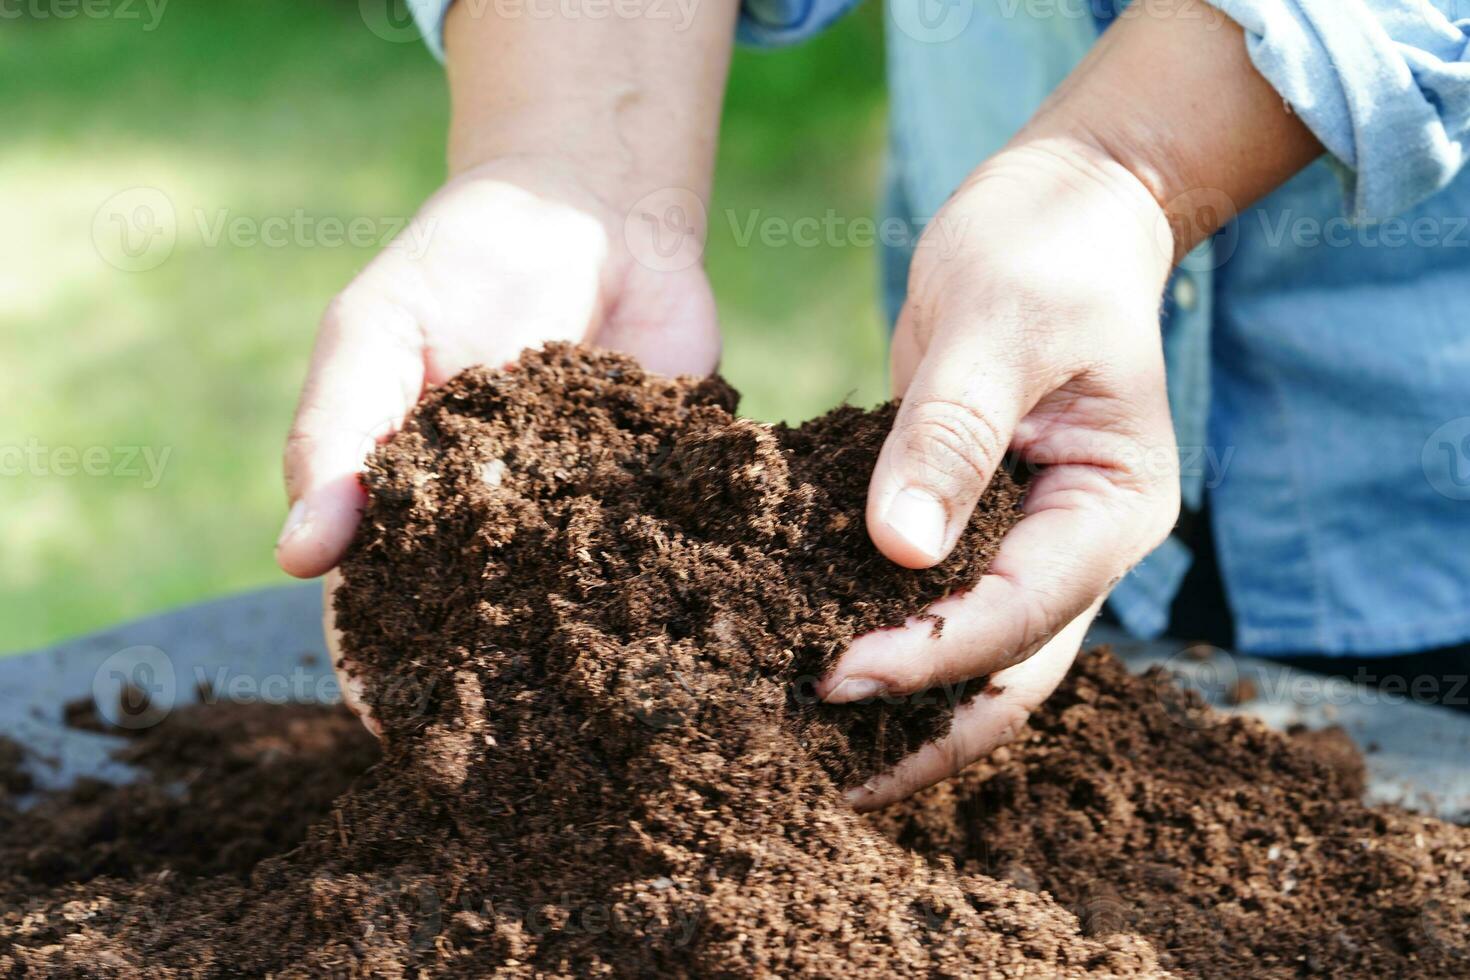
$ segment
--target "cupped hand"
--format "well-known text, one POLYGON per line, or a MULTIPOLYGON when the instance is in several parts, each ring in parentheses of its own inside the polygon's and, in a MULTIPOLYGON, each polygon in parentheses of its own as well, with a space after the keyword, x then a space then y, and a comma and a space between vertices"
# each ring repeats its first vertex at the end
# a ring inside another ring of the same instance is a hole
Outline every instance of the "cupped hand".
MULTIPOLYGON (((549 161, 518 158, 485 164, 456 177, 427 202, 410 225, 332 301, 322 321, 285 454, 285 481, 291 509, 275 550, 278 564, 291 575, 311 577, 333 570, 353 536, 366 495, 358 479, 368 452, 395 432, 426 390, 471 365, 499 366, 513 361, 523 348, 554 340, 588 342, 632 354, 652 371, 668 374, 710 374, 719 359, 719 338, 713 297, 700 263, 672 269, 642 264, 628 247, 646 217, 615 191, 595 190, 549 161)), ((349 705, 359 707, 358 688, 342 670, 329 597, 336 575, 328 579, 327 636, 349 705)))
POLYGON ((872 475, 867 508, 868 534, 886 557, 908 568, 930 568, 950 553, 1007 450, 1032 473, 1022 520, 1010 531, 986 573, 971 591, 944 599, 929 609, 946 623, 937 637, 928 618, 858 638, 817 689, 831 704, 905 695, 937 685, 988 676, 988 691, 959 708, 949 737, 927 746, 850 796, 861 809, 880 807, 946 777, 1013 737, 1064 676, 1102 599, 1123 575, 1166 537, 1178 513, 1178 460, 1166 397, 1158 310, 1174 251, 1161 211, 1143 185, 1099 151, 1076 143, 1047 141, 1005 150, 979 169, 934 218, 916 250, 892 351, 892 381, 902 405, 872 475))

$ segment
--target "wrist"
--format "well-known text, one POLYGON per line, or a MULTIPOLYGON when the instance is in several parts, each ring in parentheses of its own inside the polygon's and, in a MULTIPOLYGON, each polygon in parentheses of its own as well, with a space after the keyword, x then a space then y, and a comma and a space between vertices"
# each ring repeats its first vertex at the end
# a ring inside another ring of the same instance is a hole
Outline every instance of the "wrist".
POLYGON ((455 4, 445 21, 445 33, 451 108, 449 163, 451 177, 499 158, 528 157, 559 161, 611 196, 631 201, 656 190, 681 187, 707 201, 710 191, 725 79, 733 36, 737 0, 719 0, 697 6, 687 23, 652 17, 600 20, 485 17, 473 4, 455 4))
POLYGON ((1141 222, 1147 224, 1159 250, 1167 257, 1171 268, 1200 243, 1237 215, 1234 202, 1223 192, 1202 186, 1171 148, 1168 140, 1153 138, 1149 132, 1102 126, 1069 118, 1064 110, 1040 115, 1015 138, 1019 145, 1041 144, 1066 157, 1076 169, 1090 174, 1141 222))
POLYGON ((1184 0, 1179 4, 1141 12, 1108 30, 1017 139, 1061 137, 1085 146, 1134 178, 1154 200, 1169 230, 1175 262, 1322 153, 1322 146, 1251 63, 1241 26, 1199 0, 1184 0))
POLYGON ((979 323, 1010 323, 1026 339, 1019 348, 1039 377, 1056 381, 1121 345, 1156 338, 1159 303, 1173 263, 1173 239, 1161 209, 1140 180, 1097 145, 1074 136, 1052 136, 1026 132, 975 170, 928 225, 911 262, 905 322, 921 350, 936 344, 966 343, 979 323))
POLYGON ((560 173, 575 173, 587 184, 596 186, 612 198, 633 198, 666 187, 685 187, 707 200, 713 167, 698 159, 662 151, 633 121, 615 121, 615 106, 603 102, 582 106, 535 104, 519 106, 496 106, 477 101, 466 105, 455 99, 449 131, 447 159, 450 179, 487 165, 510 160, 538 161, 560 173))
POLYGON ((707 152, 663 145, 665 136, 651 126, 644 111, 619 111, 619 99, 604 93, 549 103, 539 100, 509 106, 456 87, 448 153, 450 179, 506 180, 549 198, 575 204, 598 219, 606 231, 610 253, 617 255, 632 245, 629 235, 646 237, 649 229, 670 225, 669 234, 701 254, 705 240, 712 167, 713 142, 707 152))
POLYGON ((1034 186, 1030 193, 1040 202, 1055 202, 1076 233, 1095 237, 1090 246, 1095 248, 1108 241, 1113 255, 1097 257, 1105 261, 1127 255, 1126 268, 1136 269, 1161 288, 1175 262, 1188 250, 1160 199, 1161 187, 1145 170, 1142 175, 1087 128, 1032 124, 1019 133, 1005 148, 972 175, 971 182, 982 180, 994 170, 1016 168, 1034 186))

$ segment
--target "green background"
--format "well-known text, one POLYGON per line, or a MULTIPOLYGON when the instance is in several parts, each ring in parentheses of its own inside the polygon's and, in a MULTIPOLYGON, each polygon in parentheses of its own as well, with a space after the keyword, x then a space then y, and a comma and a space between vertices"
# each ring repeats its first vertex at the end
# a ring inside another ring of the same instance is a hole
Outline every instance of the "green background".
MULTIPOLYGON (((1 476, 0 651, 23 650, 177 604, 283 581, 270 556, 283 511, 278 458, 318 316, 330 297, 372 256, 375 247, 234 245, 201 232, 197 219, 407 217, 442 179, 446 105, 441 69, 418 43, 384 27, 383 0, 232 0, 74 5, 62 0, 10 5, 0 27, 3 146, 0 153, 0 383, 0 444, 10 465, 1 476), (163 192, 179 214, 177 243, 161 264, 141 272, 115 268, 97 215, 138 187, 163 192), (63 475, 55 449, 104 447, 107 473, 63 475), (169 453, 157 486, 129 472, 117 446, 169 453), (57 462, 33 467, 16 453, 26 446, 57 462)), ((740 51, 732 73, 707 254, 726 337, 725 373, 746 394, 745 411, 761 419, 799 421, 844 400, 870 404, 884 395, 884 346, 877 308, 876 252, 866 239, 801 246, 753 239, 742 246, 733 230, 753 220, 773 228, 801 219, 872 217, 884 139, 881 20, 871 6, 812 44, 778 52, 740 51)))

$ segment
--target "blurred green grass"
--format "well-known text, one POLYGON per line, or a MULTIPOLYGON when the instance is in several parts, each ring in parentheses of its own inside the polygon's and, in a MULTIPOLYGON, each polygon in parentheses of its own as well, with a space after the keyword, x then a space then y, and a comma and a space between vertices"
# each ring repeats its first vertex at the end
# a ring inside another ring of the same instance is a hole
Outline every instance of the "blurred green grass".
MULTIPOLYGON (((407 217, 442 178, 445 99, 440 68, 417 43, 384 40, 365 24, 372 1, 215 0, 205 4, 166 4, 155 23, 144 4, 112 6, 113 16, 7 20, 0 35, 0 91, 5 92, 5 144, 0 154, 0 373, 5 395, 0 417, 0 505, 5 534, 0 573, 0 651, 26 649, 177 604, 284 580, 270 558, 283 507, 278 458, 319 312, 376 248, 210 244, 188 216, 407 217), (181 216, 177 246, 157 268, 128 272, 104 262, 94 242, 93 219, 112 196, 138 187, 162 189, 181 216), (32 467, 19 452, 105 447, 105 475, 61 475, 61 464, 32 467), (126 472, 123 446, 168 453, 160 481, 126 472)), ((739 244, 737 230, 750 223, 872 215, 883 139, 882 47, 878 17, 870 10, 799 50, 738 53, 729 96, 707 255, 726 334, 725 372, 746 395, 745 412, 763 419, 802 420, 843 400, 869 404, 883 397, 883 354, 873 249, 840 241, 815 247, 739 244)))

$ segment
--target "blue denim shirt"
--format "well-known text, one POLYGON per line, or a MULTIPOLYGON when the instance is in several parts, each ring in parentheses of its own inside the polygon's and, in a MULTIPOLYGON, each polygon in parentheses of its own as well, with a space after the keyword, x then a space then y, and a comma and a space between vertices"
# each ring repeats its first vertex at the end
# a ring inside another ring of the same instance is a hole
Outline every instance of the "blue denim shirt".
MULTIPOLYGON (((1187 257, 1169 286, 1161 323, 1187 506, 1197 508, 1208 492, 1222 571, 1242 649, 1257 652, 1388 653, 1470 641, 1470 175, 1460 173, 1470 142, 1470 0, 1211 0, 1204 16, 1228 15, 1244 27, 1251 60, 1321 141, 1329 153, 1187 257)), ((886 212, 919 225, 932 216, 971 169, 1002 146, 1078 61, 1114 12, 1111 0, 888 0, 887 27, 891 113, 886 212)), ((1137 635, 1158 635, 1192 556, 1172 538, 1120 583, 1110 602, 1137 635)), ((745 42, 769 45, 798 41, 822 30, 845 11, 853 0, 747 0, 738 33, 745 42)), ((908 253, 891 247, 884 254, 885 296, 892 317, 904 298, 908 253)), ((446 0, 416 0, 414 5, 434 49, 446 0)))

